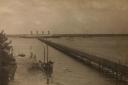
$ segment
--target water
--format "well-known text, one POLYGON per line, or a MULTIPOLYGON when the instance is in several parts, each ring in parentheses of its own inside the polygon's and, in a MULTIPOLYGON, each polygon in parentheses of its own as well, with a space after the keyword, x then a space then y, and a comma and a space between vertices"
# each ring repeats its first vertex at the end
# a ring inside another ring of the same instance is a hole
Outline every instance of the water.
MULTIPOLYGON (((114 82, 110 79, 104 76, 98 72, 86 66, 81 64, 73 59, 54 49, 50 47, 49 48, 49 55, 50 59, 54 61, 54 70, 53 79, 51 85, 115 85, 115 82, 114 82)), ((28 71, 28 69, 31 64, 30 65, 30 60, 29 58, 30 52, 34 52, 37 55, 38 59, 43 59, 43 50, 46 45, 39 41, 35 39, 31 39, 15 38, 10 38, 13 42, 12 44, 14 48, 14 54, 17 60, 18 66, 18 68, 16 74, 15 81, 10 84, 11 85, 36 85, 45 85, 46 83, 46 79, 42 72, 36 71, 38 72, 32 72, 32 73, 28 71), (27 55, 24 57, 20 57, 16 56, 20 53, 24 53, 27 55)), ((65 42, 67 42, 66 39, 65 42)), ((75 42, 74 40, 73 42, 75 42)), ((76 47, 78 47, 77 45, 76 47)))

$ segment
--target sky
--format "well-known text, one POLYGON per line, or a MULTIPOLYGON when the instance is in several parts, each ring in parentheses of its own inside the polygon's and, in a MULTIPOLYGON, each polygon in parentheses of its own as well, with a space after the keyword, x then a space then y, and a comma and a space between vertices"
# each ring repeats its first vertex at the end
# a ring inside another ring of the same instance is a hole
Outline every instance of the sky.
POLYGON ((128 0, 0 0, 0 30, 5 30, 6 33, 11 34, 23 34, 30 33, 31 29, 33 32, 38 31, 41 33, 43 30, 46 34, 48 30, 53 34, 64 33, 70 34, 68 33, 74 33, 83 34, 83 33, 87 34, 103 33, 101 34, 108 33, 128 33, 128 0))

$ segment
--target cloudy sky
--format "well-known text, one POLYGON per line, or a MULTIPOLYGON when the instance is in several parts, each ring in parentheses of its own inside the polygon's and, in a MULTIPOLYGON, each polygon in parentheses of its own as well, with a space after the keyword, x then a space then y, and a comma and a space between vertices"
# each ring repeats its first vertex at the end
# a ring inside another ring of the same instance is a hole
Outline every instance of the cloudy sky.
POLYGON ((24 33, 28 33, 31 31, 29 30, 37 31, 35 30, 44 31, 50 30, 53 33, 128 33, 128 0, 0 0, 0 30, 4 29, 6 33, 12 34, 17 33, 15 34, 24 33))

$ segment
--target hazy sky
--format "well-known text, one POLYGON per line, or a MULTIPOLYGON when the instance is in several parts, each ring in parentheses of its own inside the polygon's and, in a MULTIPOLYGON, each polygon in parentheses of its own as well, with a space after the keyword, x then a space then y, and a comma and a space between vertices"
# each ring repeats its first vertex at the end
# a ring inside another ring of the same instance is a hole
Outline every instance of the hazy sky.
POLYGON ((53 33, 128 33, 128 0, 0 0, 0 29, 4 29, 7 33, 29 33, 30 30, 43 30, 45 31, 49 30, 53 33))

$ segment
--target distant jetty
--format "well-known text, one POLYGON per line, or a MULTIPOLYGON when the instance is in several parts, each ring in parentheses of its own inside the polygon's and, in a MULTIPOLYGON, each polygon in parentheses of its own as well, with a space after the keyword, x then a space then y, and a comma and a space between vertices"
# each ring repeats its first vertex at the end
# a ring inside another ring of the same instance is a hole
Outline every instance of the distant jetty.
POLYGON ((54 38, 67 37, 128 37, 128 34, 32 34, 34 35, 30 34, 15 34, 17 35, 13 34, 8 35, 10 34, 6 35, 9 37, 14 37, 27 38, 38 38, 42 37, 47 38, 54 38))

